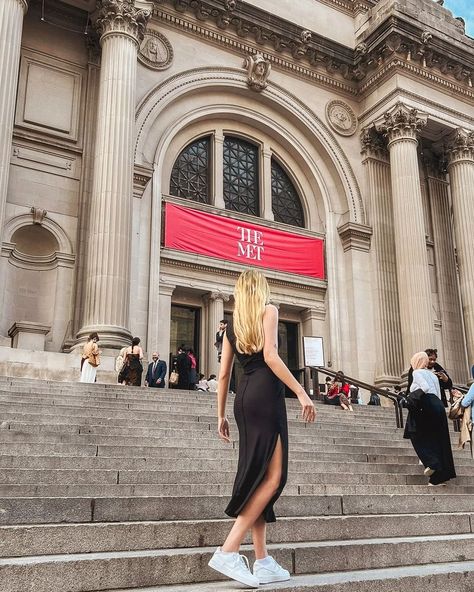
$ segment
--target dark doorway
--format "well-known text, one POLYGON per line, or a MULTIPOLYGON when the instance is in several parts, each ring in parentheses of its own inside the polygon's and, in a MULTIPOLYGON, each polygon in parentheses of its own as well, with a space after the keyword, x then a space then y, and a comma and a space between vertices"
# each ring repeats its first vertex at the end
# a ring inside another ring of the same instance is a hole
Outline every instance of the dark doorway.
MULTIPOLYGON (((278 325, 279 345, 279 355, 288 367, 290 371, 300 383, 303 375, 298 366, 299 354, 298 346, 299 342, 298 337, 298 324, 284 321, 280 321, 278 325)), ((292 391, 286 388, 286 396, 293 397, 295 396, 292 391)))
POLYGON ((197 367, 199 371, 200 357, 200 324, 201 310, 197 308, 193 308, 179 305, 171 305, 171 312, 170 335, 170 368, 173 367, 172 361, 177 352, 177 348, 181 345, 193 349, 197 359, 197 367))

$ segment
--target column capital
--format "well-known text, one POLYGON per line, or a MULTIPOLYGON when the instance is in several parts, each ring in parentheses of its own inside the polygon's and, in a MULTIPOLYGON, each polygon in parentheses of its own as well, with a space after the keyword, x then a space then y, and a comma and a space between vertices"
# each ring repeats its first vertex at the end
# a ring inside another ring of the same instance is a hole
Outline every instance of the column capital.
POLYGON ((326 317, 326 309, 324 305, 320 305, 320 306, 308 308, 304 309, 300 314, 301 319, 303 323, 310 321, 324 321, 326 317))
POLYGON ((401 102, 398 102, 380 118, 375 123, 376 130, 386 136, 390 145, 397 141, 404 140, 412 140, 416 143, 419 132, 427 125, 428 114, 420 112, 416 109, 401 102))
POLYGON ((375 126, 371 125, 362 129, 360 136, 361 146, 361 153, 365 159, 371 158, 388 162, 389 156, 386 140, 383 135, 376 130, 375 126))
POLYGON ((173 294, 175 289, 176 289, 176 285, 163 283, 160 280, 159 290, 159 294, 165 296, 169 296, 170 298, 173 294))
POLYGON ((28 0, 16 0, 19 5, 20 3, 20 5, 25 15, 28 9, 28 0))
POLYGON ((220 291, 213 291, 211 292, 210 292, 204 296, 207 301, 214 301, 221 300, 224 304, 224 302, 228 302, 230 299, 230 295, 224 293, 220 291))
POLYGON ((151 10, 146 10, 136 7, 133 0, 99 0, 97 6, 98 10, 95 25, 100 37, 101 44, 107 35, 122 35, 131 37, 138 46, 143 39, 147 23, 151 15, 151 10))
POLYGON ((472 161, 474 164, 474 132, 466 130, 462 128, 457 128, 450 137, 446 149, 448 157, 448 166, 461 161, 472 161))

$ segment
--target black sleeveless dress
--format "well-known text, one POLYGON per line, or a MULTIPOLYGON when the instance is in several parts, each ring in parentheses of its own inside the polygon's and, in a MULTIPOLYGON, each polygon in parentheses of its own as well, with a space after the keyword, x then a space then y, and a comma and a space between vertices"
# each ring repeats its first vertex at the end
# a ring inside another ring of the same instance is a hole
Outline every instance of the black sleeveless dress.
POLYGON ((232 324, 229 322, 226 333, 235 354, 244 369, 244 375, 240 382, 234 402, 234 413, 239 433, 239 454, 238 467, 233 489, 232 497, 225 511, 230 517, 237 517, 264 477, 269 463, 272 457, 279 437, 280 437, 283 451, 282 475, 279 488, 262 513, 265 522, 276 522, 273 506, 279 497, 287 481, 288 461, 288 433, 286 409, 283 384, 265 363, 262 351, 249 355, 238 352, 236 346, 236 340, 232 324))

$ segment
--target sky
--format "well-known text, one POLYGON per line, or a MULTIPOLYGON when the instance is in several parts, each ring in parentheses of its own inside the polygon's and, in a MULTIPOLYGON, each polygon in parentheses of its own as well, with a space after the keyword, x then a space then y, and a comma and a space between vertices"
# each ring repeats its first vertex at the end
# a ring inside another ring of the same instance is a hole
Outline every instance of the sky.
POLYGON ((472 37, 474 37, 474 0, 445 0, 444 7, 448 9, 452 12, 454 17, 463 17, 466 22, 466 33, 472 37))

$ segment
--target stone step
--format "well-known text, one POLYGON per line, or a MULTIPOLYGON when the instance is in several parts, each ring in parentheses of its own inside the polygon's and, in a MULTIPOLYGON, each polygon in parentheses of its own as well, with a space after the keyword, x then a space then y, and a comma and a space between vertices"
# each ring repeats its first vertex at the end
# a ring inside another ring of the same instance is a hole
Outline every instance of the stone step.
MULTIPOLYGON (((60 392, 38 391, 28 392, 0 390, 0 400, 11 397, 17 400, 23 399, 32 402, 39 400, 47 401, 54 400, 58 402, 63 401, 67 404, 76 405, 81 403, 92 404, 100 403, 106 405, 114 402, 125 404, 153 407, 172 406, 183 408, 187 407, 215 409, 217 405, 216 393, 203 396, 198 395, 195 390, 177 397, 172 390, 149 395, 146 388, 132 394, 123 394, 121 389, 116 387, 116 392, 102 393, 98 392, 82 393, 76 389, 76 385, 72 385, 71 390, 60 392)), ((316 407, 319 413, 336 415, 359 416, 370 418, 388 419, 394 416, 393 406, 387 408, 361 405, 355 405, 353 413, 345 413, 339 406, 325 405, 315 401, 316 407)), ((286 405, 288 410, 295 412, 302 410, 296 399, 286 399, 286 405)), ((234 396, 229 396, 228 401, 229 405, 233 404, 234 396)))
MULTIPOLYGON (((368 570, 363 570, 293 576, 290 581, 264 587, 265 592, 408 592, 425 592, 429 590, 446 590, 446 592, 472 592, 472 572, 474 568, 474 562, 462 561, 457 562, 368 570)), ((230 592, 236 590, 236 584, 230 581, 219 581, 200 584, 190 584, 139 588, 134 588, 133 592, 230 592)), ((109 592, 132 592, 132 590, 123 588, 109 592)))
MULTIPOLYGON (((149 447, 133 446, 123 447, 52 443, 34 443, 28 442, 16 443, 3 443, 0 457, 11 458, 13 463, 27 461, 31 458, 33 463, 35 456, 51 459, 53 463, 69 462, 70 457, 85 459, 90 458, 116 458, 133 463, 148 459, 156 463, 161 459, 187 459, 204 458, 214 461, 223 461, 237 459, 238 451, 233 448, 222 449, 216 452, 199 448, 175 448, 159 446, 149 447)), ((348 445, 347 451, 340 452, 326 451, 318 451, 315 457, 314 451, 295 451, 290 448, 289 455, 290 460, 301 461, 310 461, 314 459, 318 461, 341 462, 364 462, 394 464, 398 463, 409 464, 418 464, 418 459, 413 451, 407 450, 405 454, 396 455, 376 454, 369 454, 362 452, 352 452, 348 445)), ((472 460, 467 457, 457 459, 456 463, 472 466, 472 460)))
MULTIPOLYGON (((233 484, 235 476, 235 470, 207 470, 203 469, 193 470, 146 470, 84 469, 32 469, 0 468, 0 485, 33 484, 37 485, 44 484, 66 485, 71 484, 121 484, 125 485, 146 484, 200 484, 212 486, 219 484, 233 484)), ((346 470, 344 466, 341 472, 326 472, 323 465, 318 470, 309 470, 301 472, 290 471, 288 483, 293 484, 349 484, 372 485, 409 485, 426 484, 427 479, 421 472, 414 474, 379 472, 370 472, 370 466, 365 464, 367 471, 349 472, 349 463, 346 470)), ((474 486, 474 477, 464 476, 457 476, 456 484, 474 486)))
MULTIPOLYGON (((116 497, 176 496, 179 491, 179 495, 194 496, 203 496, 214 495, 225 496, 228 502, 232 492, 232 482, 213 484, 208 483, 198 484, 194 483, 164 484, 38 484, 0 484, 0 497, 77 497, 81 496, 116 497)), ((337 495, 348 494, 355 495, 416 494, 430 495, 432 488, 428 487, 428 479, 423 477, 417 485, 398 484, 332 483, 299 484, 290 480, 284 490, 287 495, 337 495)), ((474 486, 458 485, 454 482, 450 482, 449 487, 439 487, 439 495, 470 494, 474 493, 474 486)))
MULTIPOLYGON (((78 414, 77 409, 65 407, 52 407, 46 411, 37 412, 29 406, 22 412, 0 411, 2 422, 8 423, 19 422, 50 424, 68 424, 72 423, 86 425, 90 424, 97 425, 155 428, 159 422, 160 427, 198 427, 202 424, 209 426, 214 430, 217 426, 216 416, 206 415, 192 415, 176 417, 175 413, 162 413, 156 414, 156 419, 135 417, 129 412, 122 418, 110 417, 110 413, 103 413, 97 410, 89 415, 78 414)), ((323 421, 319 420, 310 426, 299 420, 288 420, 289 430, 298 431, 303 431, 307 429, 344 431, 349 430, 366 433, 402 434, 395 426, 365 425, 354 422, 335 422, 332 417, 323 421)), ((228 419, 231 427, 236 425, 232 417, 228 419)))
MULTIPOLYGON (((221 577, 206 565, 215 549, 210 547, 199 548, 101 552, 97 553, 51 555, 0 559, 0 580, 6 592, 23 592, 33 581, 35 592, 48 592, 61 589, 76 592, 135 586, 164 585, 203 582, 228 578, 221 577)), ((474 561, 474 534, 428 536, 293 543, 269 544, 269 551, 279 563, 292 573, 300 575, 322 572, 375 569, 441 562, 455 562, 462 556, 463 561, 474 561)), ((251 559, 248 547, 244 546, 242 550, 251 559)))
MULTIPOLYGON (((195 414, 189 414, 190 403, 179 405, 155 403, 144 408, 142 404, 135 402, 122 402, 115 399, 105 402, 94 399, 81 400, 80 403, 71 399, 54 400, 33 398, 29 400, 10 398, 0 398, 0 410, 4 412, 17 413, 51 413, 55 410, 62 414, 74 414, 84 416, 110 417, 110 411, 115 410, 114 417, 130 418, 131 412, 145 421, 150 419, 145 413, 173 419, 185 418, 193 419, 197 416, 205 417, 207 421, 216 421, 216 406, 209 408, 194 404, 195 414)), ((344 413, 340 410, 328 411, 324 408, 318 407, 317 423, 323 420, 339 424, 351 424, 360 427, 384 427, 388 430, 396 430, 394 418, 385 416, 377 417, 360 413, 344 413)), ((301 422, 301 414, 299 410, 287 406, 287 412, 289 421, 301 422)), ((229 403, 227 410, 230 420, 233 416, 232 407, 229 403)))
MULTIPOLYGON (((73 446, 86 447, 89 454, 95 446, 97 456, 108 456, 115 455, 126 456, 157 455, 165 448, 178 454, 181 449, 185 455, 192 448, 198 449, 207 455, 214 454, 219 457, 223 454, 228 454, 230 450, 239 448, 236 440, 229 444, 222 443, 218 438, 185 440, 168 438, 164 441, 158 438, 142 438, 107 436, 93 436, 85 434, 35 433, 0 429, 0 441, 2 453, 7 451, 9 446, 17 446, 26 444, 54 446, 67 445, 71 450, 73 446)), ((334 452, 367 454, 372 457, 381 455, 396 456, 410 456, 414 457, 415 453, 409 441, 391 442, 387 445, 374 445, 366 442, 351 444, 326 444, 320 441, 316 443, 295 443, 291 441, 290 446, 291 454, 302 453, 314 455, 330 450, 334 452)), ((470 453, 466 450, 453 450, 455 458, 470 459, 470 453)))
MULTIPOLYGON (((32 525, 0 527, 0 557, 6 557, 133 550, 155 549, 158 543, 160 548, 213 547, 222 543, 233 521, 228 520, 152 521, 138 522, 32 525)), ((473 533, 472 513, 438 513, 435 521, 430 514, 372 516, 368 515, 356 516, 295 517, 279 518, 277 522, 268 527, 268 543, 364 539, 372 537, 382 538, 405 536, 419 536, 473 533)), ((250 544, 250 536, 246 537, 245 543, 250 544)))
MULTIPOLYGON (((217 433, 211 433, 209 429, 206 434, 191 434, 186 430, 156 430, 153 435, 134 435, 119 433, 111 435, 89 432, 88 428, 84 428, 84 432, 79 433, 72 431, 70 433, 57 429, 52 426, 39 426, 35 424, 17 424, 15 429, 0 429, 0 443, 11 442, 20 442, 27 439, 39 442, 56 442, 113 445, 140 445, 151 446, 165 442, 167 446, 186 447, 199 446, 209 448, 222 448, 228 446, 218 438, 217 433)), ((314 450, 332 448, 340 443, 343 439, 322 435, 314 432, 306 437, 298 436, 291 436, 290 447, 295 450, 314 450)), ((373 438, 353 437, 349 449, 359 446, 366 447, 372 452, 388 448, 406 453, 412 449, 410 442, 402 439, 393 441, 373 438)), ((239 442, 232 437, 239 435, 235 432, 231 436, 231 445, 236 448, 239 442)), ((469 451, 465 450, 460 452, 467 455, 469 451)))
MULTIPOLYGON (((228 496, 211 495, 203 496, 157 496, 149 495, 140 497, 105 497, 101 496, 55 497, 0 497, 0 525, 93 522, 113 522, 157 520, 189 520, 222 519, 224 509, 229 501, 228 496)), ((277 516, 282 517, 296 516, 300 517, 311 516, 346 515, 381 515, 392 514, 443 513, 448 506, 461 513, 472 512, 474 505, 474 495, 451 493, 449 487, 444 488, 424 488, 425 494, 373 494, 287 495, 285 490, 276 507, 277 516), (444 491, 449 492, 449 497, 445 496, 444 491)))
MULTIPOLYGON (((109 435, 119 434, 137 436, 170 435, 174 434, 178 436, 186 434, 191 437, 202 437, 217 436, 217 425, 201 422, 169 422, 165 426, 161 421, 152 426, 143 427, 133 422, 131 418, 129 424, 123 425, 98 424, 94 418, 81 422, 75 418, 63 422, 55 421, 51 422, 43 417, 40 422, 34 418, 22 420, 2 420, 1 429, 8 430, 26 430, 33 431, 73 433, 89 433, 109 435)), ((384 431, 350 429, 345 426, 335 426, 322 424, 313 426, 309 424, 303 424, 299 426, 289 425, 289 434, 293 441, 311 438, 323 438, 340 439, 344 437, 353 441, 361 438, 377 440, 384 442, 389 441, 400 441, 403 437, 403 431, 388 433, 384 431)), ((234 423, 230 425, 231 434, 237 434, 237 429, 234 423)), ((452 439, 460 438, 453 434, 452 439)))
MULTIPOLYGON (((130 470, 151 470, 174 471, 189 470, 191 464, 194 471, 235 471, 237 467, 237 457, 232 458, 205 458, 201 457, 192 459, 186 458, 139 458, 103 457, 11 456, 0 454, 0 469, 25 469, 48 470, 58 469, 79 470, 113 470, 117 471, 130 470)), ((410 459, 410 463, 396 463, 368 462, 366 457, 365 462, 350 461, 328 454, 326 459, 322 459, 319 454, 317 460, 289 460, 289 474, 305 472, 313 473, 341 473, 345 472, 353 474, 380 473, 393 473, 408 475, 421 475, 424 468, 417 463, 415 457, 410 459)), ((470 465, 458 465, 458 475, 474 476, 474 463, 470 465)))

